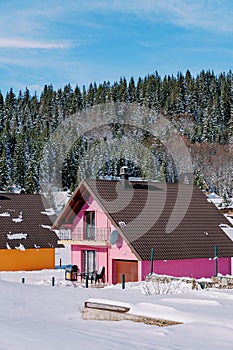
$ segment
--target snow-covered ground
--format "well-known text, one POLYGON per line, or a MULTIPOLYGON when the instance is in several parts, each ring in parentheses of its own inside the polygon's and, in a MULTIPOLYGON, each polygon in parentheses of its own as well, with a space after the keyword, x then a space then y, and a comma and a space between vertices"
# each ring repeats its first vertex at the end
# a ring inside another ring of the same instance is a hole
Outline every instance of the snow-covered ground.
POLYGON ((57 267, 61 265, 60 264, 64 266, 65 265, 71 264, 71 250, 70 245, 64 245, 64 248, 56 248, 55 251, 55 264, 57 267))
POLYGON ((126 289, 122 290, 120 285, 103 288, 89 288, 64 280, 64 269, 27 272, 0 272, 0 300, 1 304, 0 321, 0 350, 39 350, 66 349, 70 348, 83 349, 89 348, 96 349, 154 349, 158 350, 179 349, 193 350, 204 349, 218 350, 232 349, 233 339, 233 290, 206 289, 202 290, 191 290, 191 284, 181 283, 174 285, 162 292, 167 294, 153 294, 153 285, 145 282, 126 284, 126 289), (160 327, 127 321, 87 321, 81 319, 81 310, 85 301, 91 298, 109 300, 130 304, 132 314, 146 315, 184 322, 180 325, 160 328, 160 327), (55 286, 52 286, 52 277, 55 277, 55 286), (26 279, 22 284, 22 277, 26 279))

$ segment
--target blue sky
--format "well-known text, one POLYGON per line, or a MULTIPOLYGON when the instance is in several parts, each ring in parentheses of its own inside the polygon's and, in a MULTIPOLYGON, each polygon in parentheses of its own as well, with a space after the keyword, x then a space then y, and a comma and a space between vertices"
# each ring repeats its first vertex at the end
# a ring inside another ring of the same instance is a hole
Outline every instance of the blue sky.
POLYGON ((112 83, 124 76, 129 80, 132 75, 137 80, 139 76, 143 77, 157 70, 161 76, 172 74, 189 69, 194 76, 203 69, 214 70, 216 74, 222 71, 226 72, 232 69, 233 49, 233 0, 122 0, 40 0, 0 0, 0 89, 4 96, 11 86, 16 94, 27 87, 33 95, 36 90, 39 94, 45 84, 52 84, 55 89, 62 88, 69 82, 73 88, 76 84, 88 87, 91 82, 101 83, 105 80, 112 83))

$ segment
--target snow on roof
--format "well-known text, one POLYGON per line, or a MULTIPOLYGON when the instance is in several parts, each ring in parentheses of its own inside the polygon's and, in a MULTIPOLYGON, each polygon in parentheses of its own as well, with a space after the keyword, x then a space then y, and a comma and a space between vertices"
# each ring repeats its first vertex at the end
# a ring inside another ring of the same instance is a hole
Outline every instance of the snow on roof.
POLYGON ((39 225, 43 228, 51 229, 51 226, 47 225, 40 224, 42 225, 39 225))
POLYGON ((48 216, 53 215, 55 215, 55 212, 53 208, 47 208, 49 209, 45 209, 45 211, 41 211, 41 214, 48 215, 48 216))
POLYGON ((5 213, 0 213, 0 216, 3 217, 10 217, 10 213, 8 212, 3 212, 5 213))
POLYGON ((232 225, 233 225, 233 218, 226 214, 227 215, 223 215, 229 220, 230 225, 225 224, 221 224, 219 225, 221 228, 232 241, 233 241, 233 227, 229 226, 232 225))
POLYGON ((20 243, 19 246, 17 246, 14 248, 21 251, 25 251, 26 249, 23 244, 20 243))
POLYGON ((213 193, 208 194, 208 198, 212 199, 216 198, 220 198, 220 196, 218 196, 215 192, 211 192, 213 193))
POLYGON ((229 214, 224 214, 224 215, 229 221, 232 226, 233 226, 233 216, 227 215, 229 214))
POLYGON ((7 237, 9 240, 20 239, 26 239, 28 235, 25 233, 17 233, 13 234, 9 233, 8 235, 7 233, 7 237))
POLYGON ((229 226, 227 227, 221 227, 222 229, 233 242, 233 228, 229 226))
POLYGON ((24 220, 20 217, 16 218, 13 218, 12 221, 16 223, 19 223, 23 221, 24 220))
POLYGON ((221 208, 229 208, 233 207, 233 198, 229 198, 229 204, 225 205, 224 202, 223 198, 219 196, 213 192, 213 193, 208 194, 208 198, 207 200, 208 202, 212 202, 216 207, 220 209, 221 208))

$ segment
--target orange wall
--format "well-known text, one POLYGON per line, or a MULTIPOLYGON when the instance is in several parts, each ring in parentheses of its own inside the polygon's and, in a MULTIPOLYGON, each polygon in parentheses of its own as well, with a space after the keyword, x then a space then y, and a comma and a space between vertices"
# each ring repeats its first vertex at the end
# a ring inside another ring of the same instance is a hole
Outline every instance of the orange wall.
POLYGON ((41 248, 39 249, 26 249, 25 251, 2 249, 4 250, 0 250, 0 271, 16 271, 23 270, 25 271, 45 269, 55 269, 55 248, 41 248))

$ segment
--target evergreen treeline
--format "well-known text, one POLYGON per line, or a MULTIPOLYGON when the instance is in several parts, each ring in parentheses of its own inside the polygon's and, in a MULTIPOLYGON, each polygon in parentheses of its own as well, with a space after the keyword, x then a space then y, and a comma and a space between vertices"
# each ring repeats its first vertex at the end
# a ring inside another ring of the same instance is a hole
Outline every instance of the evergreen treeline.
MULTIPOLYGON (((88 107, 109 102, 139 103, 169 118, 183 136, 192 154, 196 172, 196 181, 200 186, 205 182, 214 190, 221 194, 226 191, 229 195, 232 191, 232 150, 227 146, 232 143, 233 135, 233 72, 216 75, 210 71, 202 71, 194 78, 188 70, 184 76, 181 72, 174 76, 165 76, 161 78, 157 72, 135 81, 133 77, 127 82, 125 78, 113 83, 105 82, 101 84, 91 83, 88 88, 76 86, 73 90, 69 84, 62 89, 54 90, 52 85, 45 85, 42 94, 31 96, 27 88, 16 97, 12 88, 4 97, 0 92, 0 186, 2 190, 7 190, 13 185, 20 186, 30 193, 39 191, 39 170, 41 157, 45 143, 60 123, 70 116, 88 107), (216 163, 216 172, 211 168, 216 163)), ((88 141, 84 138, 79 138, 65 160, 63 172, 63 187, 73 189, 79 180, 78 169, 88 148, 88 141)), ((177 177, 168 156, 162 154, 161 146, 156 159, 159 169, 157 178, 162 171, 167 181, 175 181, 177 177)), ((124 159, 115 159, 116 166, 109 157, 103 170, 99 169, 99 174, 117 175, 120 165, 124 164, 124 159)), ((146 176, 136 167, 133 174, 146 176)), ((115 124, 111 131, 116 132, 115 124)), ((145 134, 143 142, 147 142, 145 134)))

